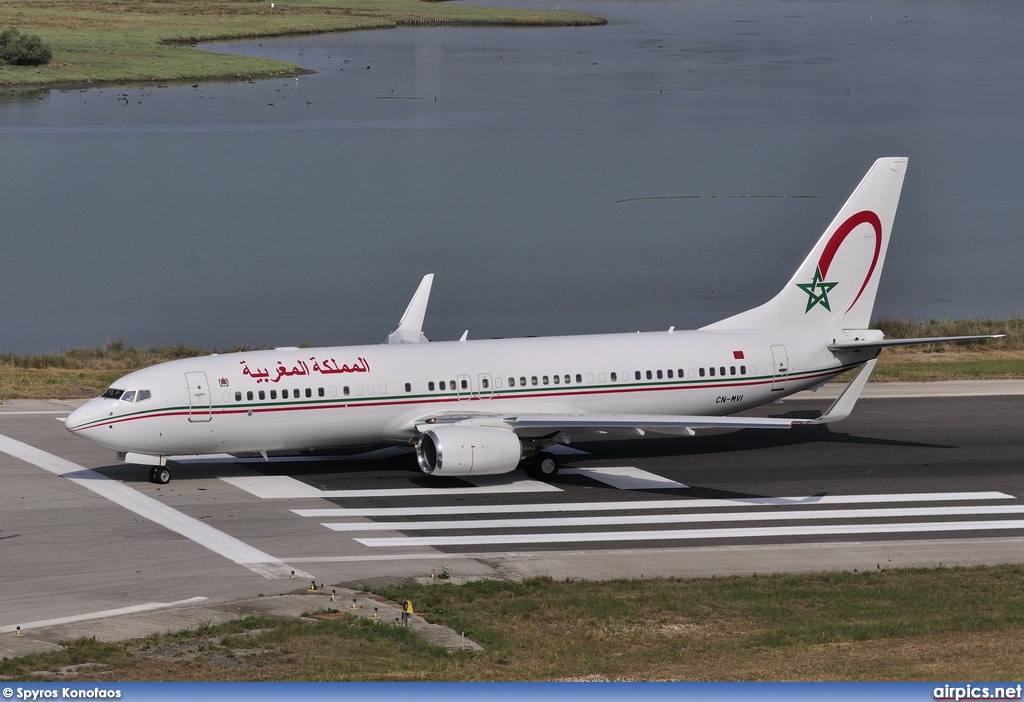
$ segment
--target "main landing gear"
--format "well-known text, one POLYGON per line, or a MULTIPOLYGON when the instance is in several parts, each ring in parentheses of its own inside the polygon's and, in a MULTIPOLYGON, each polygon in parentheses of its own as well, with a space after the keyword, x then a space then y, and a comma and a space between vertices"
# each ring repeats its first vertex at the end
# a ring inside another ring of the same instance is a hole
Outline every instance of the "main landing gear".
POLYGON ((149 472, 149 482, 157 484, 164 485, 169 483, 171 476, 169 468, 162 466, 153 466, 149 472))
POLYGON ((550 479, 558 473, 559 467, 558 461, 554 455, 547 452, 541 451, 526 460, 524 464, 524 468, 529 476, 535 479, 542 480, 550 479))

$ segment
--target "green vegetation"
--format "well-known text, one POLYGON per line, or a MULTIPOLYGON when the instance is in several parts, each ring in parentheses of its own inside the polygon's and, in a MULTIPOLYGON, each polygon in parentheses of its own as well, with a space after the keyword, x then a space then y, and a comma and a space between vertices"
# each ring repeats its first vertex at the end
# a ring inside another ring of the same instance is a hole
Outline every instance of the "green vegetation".
MULTIPOLYGON (((871 378, 876 381, 925 381, 955 379, 997 379, 1024 378, 1024 317, 1007 320, 988 320, 908 322, 886 319, 873 323, 891 337, 921 337, 1005 333, 1007 338, 964 344, 937 344, 921 347, 904 347, 885 350, 871 378)), ((55 353, 32 355, 0 354, 0 399, 64 399, 96 396, 118 377, 143 367, 174 359, 243 350, 239 348, 204 350, 185 346, 141 348, 132 347, 119 340, 112 340, 103 349, 71 349, 55 353)))
POLYGON ((1024 378, 1024 316, 1003 320, 978 319, 913 321, 884 318, 873 321, 873 327, 880 329, 890 338, 906 338, 998 334, 1006 334, 1005 338, 969 342, 943 343, 920 346, 897 347, 884 350, 872 377, 873 381, 917 381, 1024 378))
POLYGON ((15 28, 9 28, 0 33, 0 60, 15 66, 38 66, 48 64, 52 57, 52 52, 50 48, 42 43, 41 38, 35 35, 25 35, 15 28))
MULTIPOLYGON (((173 347, 153 347, 146 349, 128 346, 122 340, 111 340, 101 349, 71 349, 55 353, 28 355, 0 353, 0 399, 64 399, 96 396, 114 380, 127 373, 161 362, 184 358, 206 355, 213 352, 179 344, 173 347)), ((221 351, 241 351, 241 347, 221 351)))
POLYGON ((41 67, 0 66, 0 85, 25 86, 103 82, 157 82, 182 80, 250 79, 303 73, 300 65, 264 58, 218 54, 196 50, 193 44, 202 42, 395 27, 401 25, 554 26, 603 24, 605 20, 580 13, 518 9, 479 8, 418 0, 142 0, 140 0, 22 0, 16 3, 0 3, 0 26, 16 25, 37 33, 53 50, 53 60, 41 67))
POLYGON ((63 680, 176 681, 220 680, 367 681, 732 680, 981 680, 1014 681, 1024 667, 1024 652, 1017 644, 1024 632, 1023 566, 884 570, 745 577, 564 582, 540 577, 523 582, 481 581, 460 585, 410 583, 384 588, 380 593, 397 602, 408 598, 431 621, 448 625, 486 647, 484 652, 447 653, 420 640, 408 630, 338 613, 323 616, 318 624, 254 617, 194 631, 111 644, 85 638, 67 643, 67 651, 0 662, 0 675, 19 680, 54 680, 42 672, 91 662, 63 680))

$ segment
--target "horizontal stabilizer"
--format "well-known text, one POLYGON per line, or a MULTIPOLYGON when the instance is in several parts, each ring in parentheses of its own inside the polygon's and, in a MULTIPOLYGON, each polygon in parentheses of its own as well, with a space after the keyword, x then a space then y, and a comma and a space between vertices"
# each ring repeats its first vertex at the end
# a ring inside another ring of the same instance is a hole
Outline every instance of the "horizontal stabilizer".
POLYGON ((828 345, 828 349, 832 351, 843 350, 857 350, 912 345, 992 339, 1005 337, 1005 334, 997 334, 993 335, 979 335, 936 337, 889 339, 879 340, 860 340, 839 342, 828 345))

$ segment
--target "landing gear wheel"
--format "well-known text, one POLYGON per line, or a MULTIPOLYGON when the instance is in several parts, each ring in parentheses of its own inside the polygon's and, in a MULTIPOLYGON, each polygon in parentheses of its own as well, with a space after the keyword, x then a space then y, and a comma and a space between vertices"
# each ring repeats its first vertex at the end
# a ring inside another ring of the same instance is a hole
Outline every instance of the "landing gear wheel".
POLYGON ((164 485, 169 484, 171 476, 169 469, 166 467, 155 466, 150 469, 149 478, 150 482, 157 484, 164 485))
POLYGON ((554 455, 546 452, 539 452, 526 463, 526 471, 529 476, 536 479, 543 480, 549 479, 553 477, 558 473, 559 465, 554 455))

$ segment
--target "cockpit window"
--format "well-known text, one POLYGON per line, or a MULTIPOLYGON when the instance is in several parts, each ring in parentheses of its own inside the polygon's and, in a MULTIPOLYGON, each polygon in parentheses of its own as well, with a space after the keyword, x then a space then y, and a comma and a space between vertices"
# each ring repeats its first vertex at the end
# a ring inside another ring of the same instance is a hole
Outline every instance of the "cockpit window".
POLYGON ((138 390, 136 398, 136 402, 141 402, 150 398, 151 394, 149 390, 138 390))
POLYGON ((106 390, 102 395, 103 398, 110 399, 120 399, 124 392, 123 390, 111 387, 106 390))
POLYGON ((131 403, 135 402, 136 391, 132 390, 127 391, 121 396, 120 400, 124 402, 131 403))

